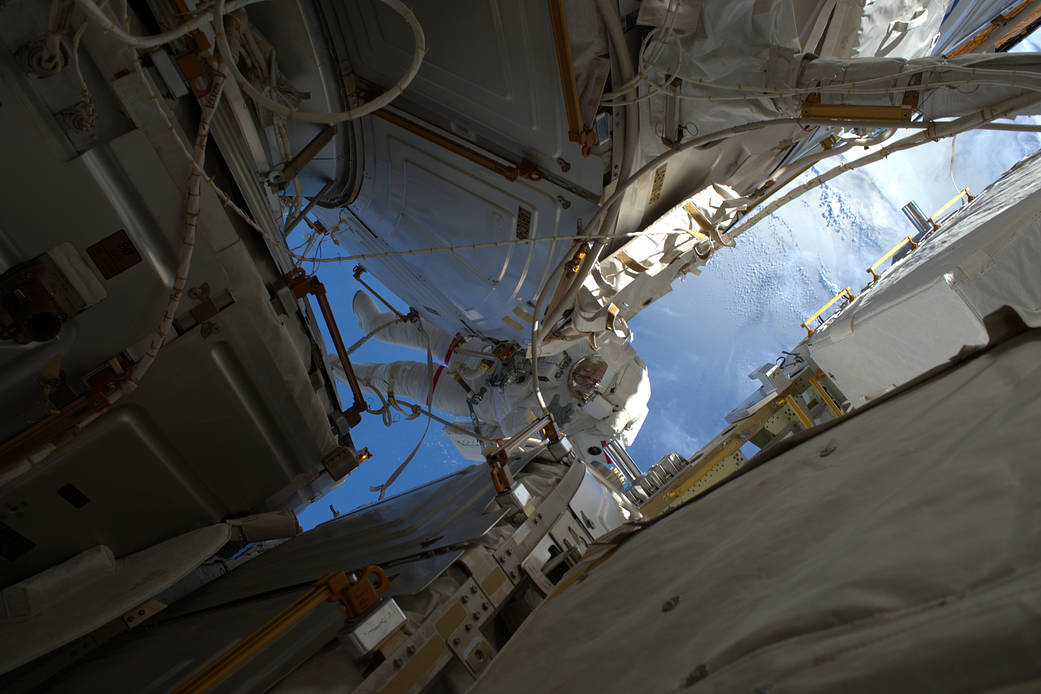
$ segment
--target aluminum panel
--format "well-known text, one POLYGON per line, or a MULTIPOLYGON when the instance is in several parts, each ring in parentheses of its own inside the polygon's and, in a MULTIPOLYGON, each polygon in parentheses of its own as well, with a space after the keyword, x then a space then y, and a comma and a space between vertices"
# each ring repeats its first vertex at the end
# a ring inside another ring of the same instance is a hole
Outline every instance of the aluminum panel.
MULTIPOLYGON (((571 241, 556 241, 556 237, 575 235, 581 217, 591 218, 594 206, 582 199, 566 195, 566 206, 560 201, 561 189, 545 181, 508 180, 379 118, 368 120, 365 125, 367 166, 369 178, 352 210, 368 229, 359 224, 341 225, 341 240, 351 252, 373 253, 499 243, 494 246, 364 260, 365 267, 412 305, 426 310, 429 317, 451 333, 461 328, 461 322, 485 334, 524 341, 528 335, 532 308, 529 304, 541 282, 571 245, 571 241)), ((329 222, 335 226, 342 213, 329 210, 329 222)))
MULTIPOLYGON (((171 610, 171 614, 186 614, 289 586, 307 584, 332 571, 359 569, 371 564, 385 564, 470 541, 491 529, 504 515, 503 510, 484 512, 496 495, 486 465, 474 465, 460 472, 327 522, 270 550, 209 585, 171 610)), ((388 575, 405 572, 403 568, 389 567, 388 575)), ((518 469, 525 464, 530 456, 516 464, 518 469)), ((408 570, 416 575, 416 566, 408 570)))

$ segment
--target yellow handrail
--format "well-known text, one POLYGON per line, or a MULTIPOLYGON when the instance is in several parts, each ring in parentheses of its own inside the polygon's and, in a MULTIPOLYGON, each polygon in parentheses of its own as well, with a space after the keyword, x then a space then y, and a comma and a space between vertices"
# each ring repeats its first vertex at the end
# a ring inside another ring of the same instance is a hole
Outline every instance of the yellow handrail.
POLYGON ((873 278, 872 283, 880 279, 881 276, 875 272, 875 268, 888 259, 901 248, 906 245, 910 244, 912 250, 916 249, 918 246, 909 235, 903 239, 866 270, 873 278))
POLYGON ((592 129, 583 123, 577 85, 564 5, 564 0, 548 0, 550 23, 554 40, 558 69, 569 132, 569 140, 580 144, 583 158, 589 156, 593 146, 597 144, 596 136, 592 129))
POLYGON ((965 196, 967 203, 972 201, 974 198, 969 192, 969 188, 964 188, 958 192, 958 194, 949 201, 928 219, 935 225, 935 219, 963 196, 965 196))
POLYGON ((808 337, 813 335, 815 331, 808 326, 810 322, 820 317, 825 311, 836 303, 841 297, 846 296, 849 301, 853 301, 856 297, 852 292, 850 287, 848 286, 841 290, 828 302, 801 324, 808 332, 808 337))

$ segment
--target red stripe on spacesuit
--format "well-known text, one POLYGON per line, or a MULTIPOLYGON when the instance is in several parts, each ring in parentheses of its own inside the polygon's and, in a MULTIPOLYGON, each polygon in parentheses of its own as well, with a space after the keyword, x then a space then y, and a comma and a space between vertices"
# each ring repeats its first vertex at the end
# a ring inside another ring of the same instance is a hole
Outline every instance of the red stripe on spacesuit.
POLYGON ((457 333, 455 337, 451 343, 442 360, 446 366, 450 360, 455 348, 465 340, 462 335, 457 333))
POLYGON ((432 400, 440 377, 446 366, 450 360, 455 348, 465 340, 461 334, 456 334, 442 360, 444 364, 439 366, 433 377, 431 387, 426 404, 428 408, 432 407, 432 400))

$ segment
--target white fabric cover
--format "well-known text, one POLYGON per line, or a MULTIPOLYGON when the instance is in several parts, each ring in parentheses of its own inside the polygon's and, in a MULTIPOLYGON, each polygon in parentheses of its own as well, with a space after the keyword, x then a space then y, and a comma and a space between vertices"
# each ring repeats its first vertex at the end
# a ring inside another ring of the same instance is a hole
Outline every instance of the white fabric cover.
MULTIPOLYGON (((844 83, 894 75, 901 75, 867 86, 876 87, 905 87, 914 73, 922 73, 922 84, 956 83, 954 88, 940 86, 922 91, 918 108, 926 118, 933 119, 966 115, 977 111, 981 108, 1029 92, 1018 87, 998 84, 966 85, 965 81, 973 76, 967 71, 973 68, 1041 72, 1041 62, 1036 54, 992 54, 983 56, 970 54, 946 60, 938 58, 922 58, 911 60, 892 58, 867 58, 855 60, 819 59, 804 63, 798 77, 799 87, 813 87, 821 84, 844 83)), ((848 103, 857 104, 900 105, 905 93, 901 90, 888 94, 866 94, 853 90, 852 95, 824 94, 822 102, 828 104, 848 103)), ((792 116, 798 115, 802 97, 789 98, 777 101, 781 111, 792 116)), ((1039 113, 1041 105, 1036 104, 1017 113, 1039 113)), ((981 79, 999 81, 1004 78, 989 76, 981 79)))
POLYGON ((116 565, 114 557, 110 549, 102 544, 84 551, 68 560, 0 591, 0 621, 24 621, 44 611, 51 606, 92 583, 113 573, 116 565))
POLYGON ((832 378, 854 405, 860 405, 957 354, 963 346, 981 345, 988 340, 981 320, 1004 306, 1012 307, 1028 326, 1041 327, 1041 274, 1037 270, 1041 249, 1041 152, 1026 158, 951 219, 921 245, 888 270, 876 284, 806 341, 811 356, 832 378))
MULTIPOLYGON (((943 69, 941 59, 928 57, 945 10, 945 0, 837 0, 821 3, 815 12, 795 12, 792 2, 757 2, 753 0, 703 3, 697 29, 676 28, 670 33, 658 28, 669 39, 650 72, 659 83, 665 73, 681 78, 678 101, 657 91, 641 105, 641 150, 646 158, 665 150, 659 135, 677 136, 664 131, 667 110, 678 109, 678 123, 688 133, 704 134, 763 119, 800 116, 804 95, 785 95, 784 90, 831 82, 844 82, 892 75, 909 70, 930 70, 923 81, 964 84, 968 73, 943 69), (755 91, 780 89, 781 93, 771 98, 755 97, 755 91), (807 24, 799 27, 795 17, 807 24)), ((958 90, 943 86, 925 91, 919 107, 928 119, 963 115, 1025 91, 1018 88, 998 85, 972 85, 958 90)), ((1040 70, 1036 58, 1005 54, 960 56, 952 61, 954 65, 1034 71, 1040 70)), ((863 88, 852 90, 849 95, 825 94, 823 103, 900 104, 904 93, 868 95, 863 88)), ((871 86, 906 86, 909 74, 871 86)), ((644 84, 640 94, 646 98, 651 88, 644 84)))
POLYGON ((228 525, 237 530, 243 540, 251 543, 292 537, 301 532, 300 526, 296 514, 288 510, 279 511, 256 514, 226 521, 228 525))
MULTIPOLYGON (((838 0, 830 4, 834 7, 831 23, 824 37, 822 56, 841 58, 875 57, 913 58, 929 55, 938 32, 947 4, 947 0, 838 0)), ((814 50, 811 45, 806 50, 814 50)))
POLYGON ((1035 691, 1041 679, 1041 508, 1034 493, 1040 487, 1041 337, 1035 332, 849 419, 639 531, 584 577, 544 603, 497 656, 472 691, 478 694, 528 694, 534 689, 550 692, 810 692, 1035 691))
POLYGON ((61 592, 53 590, 57 584, 52 582, 44 605, 28 619, 0 624, 0 675, 91 632, 122 616, 126 611, 138 606, 179 581, 222 547, 230 537, 230 526, 223 523, 200 528, 117 560, 110 571, 103 566, 112 553, 99 552, 100 566, 88 572, 96 578, 72 590, 61 592))
POLYGON ((855 303, 819 335, 808 341, 809 353, 818 366, 826 372, 853 406, 857 407, 955 356, 965 347, 986 345, 988 338, 982 320, 970 309, 943 276, 930 285, 905 297, 868 316, 857 311, 855 303))

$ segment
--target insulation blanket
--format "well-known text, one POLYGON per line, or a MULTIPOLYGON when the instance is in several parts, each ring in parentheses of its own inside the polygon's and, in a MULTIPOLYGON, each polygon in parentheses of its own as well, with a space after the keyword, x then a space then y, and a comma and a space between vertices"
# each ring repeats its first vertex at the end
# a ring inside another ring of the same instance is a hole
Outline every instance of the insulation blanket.
POLYGON ((1041 485, 1037 423, 1041 417, 1041 335, 1035 330, 834 426, 625 539, 608 556, 538 609, 492 663, 472 692, 527 693, 537 678, 539 690, 557 692, 784 692, 975 691, 1019 685, 1018 691, 1035 690, 1041 675, 1041 510, 1032 491, 1041 485))

